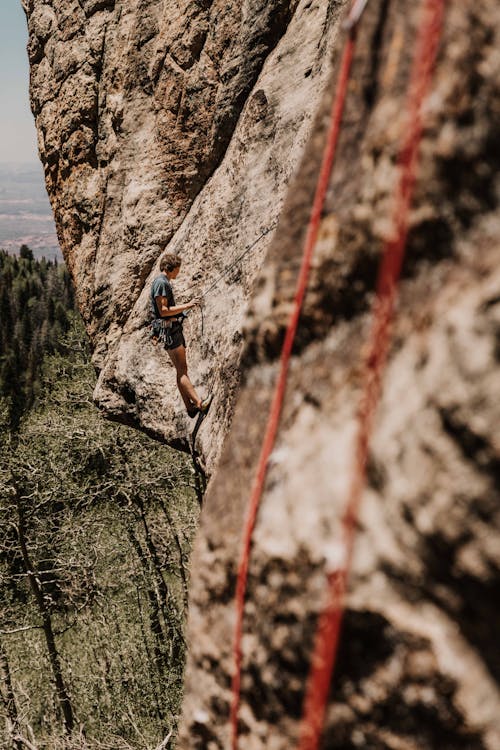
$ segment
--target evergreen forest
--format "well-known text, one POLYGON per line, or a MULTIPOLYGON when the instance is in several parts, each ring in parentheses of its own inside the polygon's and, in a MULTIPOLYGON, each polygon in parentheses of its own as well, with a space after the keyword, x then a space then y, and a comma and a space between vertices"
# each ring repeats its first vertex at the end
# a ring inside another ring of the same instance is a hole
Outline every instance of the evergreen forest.
POLYGON ((0 392, 7 401, 10 427, 16 431, 24 412, 32 406, 39 391, 41 366, 44 356, 61 350, 64 334, 68 329, 70 316, 74 311, 74 297, 69 274, 65 266, 45 259, 36 261, 31 250, 24 244, 20 249, 19 257, 0 251, 0 392))
POLYGON ((173 748, 180 705, 185 648, 184 638, 190 551, 198 514, 192 466, 186 457, 132 430, 105 421, 91 402, 95 377, 83 326, 75 309, 70 277, 63 264, 35 260, 27 247, 16 258, 0 251, 0 696, 0 750, 167 750, 173 748))

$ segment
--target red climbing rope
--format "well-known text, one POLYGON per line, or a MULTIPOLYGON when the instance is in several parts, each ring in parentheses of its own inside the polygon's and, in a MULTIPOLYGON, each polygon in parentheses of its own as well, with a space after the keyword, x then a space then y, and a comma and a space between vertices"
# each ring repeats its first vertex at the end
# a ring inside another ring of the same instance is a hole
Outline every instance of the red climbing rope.
POLYGON ((301 266, 297 282, 292 311, 289 320, 281 353, 279 374, 273 395, 262 447, 247 512, 243 533, 243 542, 237 576, 236 593, 236 620, 234 638, 234 672, 232 681, 231 728, 231 750, 238 750, 238 715, 240 702, 243 616, 252 536, 263 491, 269 458, 273 449, 280 419, 285 392, 290 357, 298 325, 299 317, 307 285, 308 275, 315 246, 334 159, 347 90, 350 70, 355 46, 355 28, 353 27, 342 56, 336 94, 332 106, 330 124, 305 241, 301 266))
POLYGON ((358 429, 355 447, 354 470, 342 523, 341 561, 336 570, 328 574, 327 603, 318 621, 299 737, 298 750, 318 750, 338 648, 347 582, 352 558, 355 530, 365 479, 369 444, 376 410, 381 394, 381 380, 389 349, 391 324, 408 231, 409 212, 416 179, 418 153, 422 132, 422 105, 429 87, 440 41, 444 12, 445 0, 423 0, 422 19, 418 36, 407 97, 407 129, 399 157, 400 176, 395 190, 393 215, 394 237, 386 242, 379 272, 368 351, 364 365, 364 383, 358 415, 358 429))

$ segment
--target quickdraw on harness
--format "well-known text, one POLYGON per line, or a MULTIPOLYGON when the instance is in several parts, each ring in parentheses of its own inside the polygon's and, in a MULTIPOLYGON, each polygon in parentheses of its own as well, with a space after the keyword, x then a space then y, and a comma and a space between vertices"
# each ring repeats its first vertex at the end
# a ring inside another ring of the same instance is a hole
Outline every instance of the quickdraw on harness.
POLYGON ((181 329, 184 321, 187 315, 184 311, 177 316, 169 318, 156 318, 151 321, 150 326, 150 337, 154 346, 160 343, 167 347, 172 346, 174 342, 173 335, 181 329))

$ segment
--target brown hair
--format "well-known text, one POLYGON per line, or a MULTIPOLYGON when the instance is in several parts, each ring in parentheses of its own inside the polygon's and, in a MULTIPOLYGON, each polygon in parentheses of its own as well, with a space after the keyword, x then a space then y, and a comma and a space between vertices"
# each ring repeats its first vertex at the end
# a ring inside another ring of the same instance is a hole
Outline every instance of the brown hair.
POLYGON ((181 258, 179 255, 171 253, 165 253, 162 257, 160 261, 160 271, 166 271, 170 272, 181 266, 181 258))

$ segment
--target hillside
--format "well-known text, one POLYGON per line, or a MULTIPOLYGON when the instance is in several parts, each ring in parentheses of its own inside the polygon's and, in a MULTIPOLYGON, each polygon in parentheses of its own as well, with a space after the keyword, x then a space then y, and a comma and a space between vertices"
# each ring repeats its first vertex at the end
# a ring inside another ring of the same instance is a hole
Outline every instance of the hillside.
POLYGON ((190 553, 200 505, 193 490, 193 468, 185 458, 138 433, 108 423, 95 411, 91 398, 96 376, 89 360, 89 348, 81 321, 73 307, 73 294, 65 267, 33 259, 30 249, 24 248, 19 259, 0 252, 0 294, 3 323, 8 310, 8 326, 4 324, 0 355, 0 684, 1 748, 56 750, 145 750, 159 745, 167 734, 175 735, 180 707, 185 656, 185 621, 190 553))

